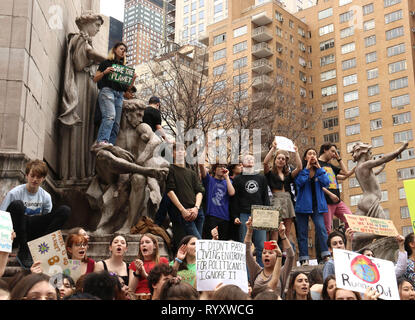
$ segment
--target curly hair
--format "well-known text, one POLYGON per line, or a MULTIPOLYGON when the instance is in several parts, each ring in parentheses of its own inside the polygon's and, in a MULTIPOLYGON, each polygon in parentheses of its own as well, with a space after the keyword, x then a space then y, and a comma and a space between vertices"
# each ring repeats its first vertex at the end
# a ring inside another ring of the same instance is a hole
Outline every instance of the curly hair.
POLYGON ((86 12, 88 13, 85 13, 75 19, 75 22, 79 29, 81 29, 82 26, 88 23, 90 23, 100 20, 102 25, 104 24, 104 20, 101 14, 95 14, 91 12, 86 12))

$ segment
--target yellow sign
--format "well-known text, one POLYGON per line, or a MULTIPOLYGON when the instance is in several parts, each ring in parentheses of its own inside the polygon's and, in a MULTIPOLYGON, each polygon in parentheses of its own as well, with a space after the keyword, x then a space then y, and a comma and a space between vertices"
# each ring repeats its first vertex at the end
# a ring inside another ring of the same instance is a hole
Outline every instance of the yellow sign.
POLYGON ((403 180, 407 203, 410 214, 412 228, 415 233, 415 179, 410 179, 412 180, 403 180))
POLYGON ((394 236, 399 235, 396 228, 391 220, 375 218, 371 217, 349 214, 345 214, 345 216, 349 225, 352 230, 359 232, 374 234, 384 236, 394 236))

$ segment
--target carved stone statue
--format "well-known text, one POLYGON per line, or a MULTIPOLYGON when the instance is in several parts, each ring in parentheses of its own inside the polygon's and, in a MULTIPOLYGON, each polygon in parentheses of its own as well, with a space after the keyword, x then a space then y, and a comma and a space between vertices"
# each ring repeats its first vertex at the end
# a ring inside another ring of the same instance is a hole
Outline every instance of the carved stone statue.
POLYGON ((124 100, 123 111, 116 147, 110 145, 102 147, 95 145, 91 149, 96 155, 96 176, 88 188, 87 193, 91 206, 101 208, 102 217, 94 234, 106 234, 115 232, 129 234, 131 228, 138 220, 140 216, 149 216, 153 218, 148 202, 152 203, 154 213, 158 209, 161 199, 160 185, 163 185, 168 172, 169 162, 160 156, 154 156, 155 149, 161 144, 161 140, 151 129, 149 125, 142 123, 142 119, 145 107, 137 100, 124 100))
MULTIPOLYGON (((381 198, 381 188, 375 176, 377 174, 372 170, 376 167, 381 166, 394 159, 399 155, 408 147, 408 143, 403 144, 400 148, 395 151, 376 159, 371 159, 372 155, 371 150, 372 146, 370 145, 359 142, 353 146, 352 155, 354 161, 358 163, 355 168, 355 175, 363 191, 363 195, 357 206, 358 208, 355 214, 365 216, 383 219, 387 219, 387 218, 380 204, 381 198)), ((356 251, 368 245, 376 239, 382 237, 376 235, 361 233, 355 233, 353 237, 353 250, 356 251)))
POLYGON ((106 57, 95 51, 92 45, 92 39, 99 31, 104 21, 100 15, 89 13, 79 16, 75 21, 80 31, 78 34, 68 34, 68 46, 65 67, 62 105, 61 108, 61 113, 58 118, 60 123, 59 178, 65 181, 69 181, 78 182, 91 176, 93 172, 94 158, 90 151, 94 136, 94 114, 98 93, 97 85, 93 81, 93 77, 98 67, 99 63, 106 59, 106 57))

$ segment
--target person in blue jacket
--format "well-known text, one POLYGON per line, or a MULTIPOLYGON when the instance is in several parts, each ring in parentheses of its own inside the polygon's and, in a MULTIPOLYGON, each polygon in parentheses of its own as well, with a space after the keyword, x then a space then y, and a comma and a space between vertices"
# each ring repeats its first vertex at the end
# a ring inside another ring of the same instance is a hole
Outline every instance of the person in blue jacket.
POLYGON ((308 148, 305 152, 303 158, 303 169, 298 175, 295 180, 297 191, 297 199, 295 207, 297 227, 298 231, 299 259, 301 265, 308 265, 309 256, 308 251, 308 226, 309 216, 313 221, 317 238, 321 247, 321 255, 324 261, 330 254, 327 245, 327 240, 328 236, 324 224, 324 214, 328 212, 328 208, 323 189, 329 186, 329 178, 325 170, 320 167, 316 150, 313 148, 308 148))

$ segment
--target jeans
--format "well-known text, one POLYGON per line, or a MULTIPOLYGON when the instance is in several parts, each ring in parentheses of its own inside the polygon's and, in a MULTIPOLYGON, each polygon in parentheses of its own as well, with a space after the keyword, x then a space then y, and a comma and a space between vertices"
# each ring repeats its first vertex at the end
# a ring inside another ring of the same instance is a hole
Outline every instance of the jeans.
MULTIPOLYGON (((253 232, 253 241, 255 248, 256 256, 256 260, 258 264, 262 267, 263 267, 262 256, 262 252, 264 247, 264 243, 267 239, 266 238, 266 231, 264 230, 258 230, 254 229, 253 232)), ((240 242, 244 242, 245 237, 247 229, 246 226, 246 221, 247 223, 249 216, 250 218, 250 214, 246 213, 240 213, 240 218, 241 224, 239 230, 239 232, 240 242)))
POLYGON ((327 241, 328 237, 324 223, 324 214, 317 212, 319 211, 315 208, 311 214, 303 213, 296 213, 296 217, 298 232, 299 256, 299 261, 309 260, 308 247, 308 225, 310 215, 315 227, 316 236, 319 242, 321 250, 321 256, 324 257, 331 255, 328 250, 327 241))
POLYGON ((200 208, 198 212, 198 214, 197 218, 193 221, 186 221, 181 217, 183 221, 184 228, 187 235, 192 235, 198 238, 198 239, 202 239, 202 236, 203 226, 205 218, 204 213, 202 208, 200 208))
POLYGON ((123 98, 123 92, 117 91, 112 89, 108 87, 103 87, 99 92, 98 98, 100 110, 102 115, 102 120, 98 132, 97 138, 97 142, 106 141, 115 144, 116 140, 120 127, 121 116, 122 112, 123 98))

